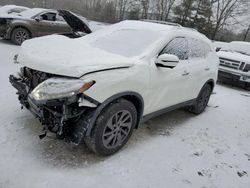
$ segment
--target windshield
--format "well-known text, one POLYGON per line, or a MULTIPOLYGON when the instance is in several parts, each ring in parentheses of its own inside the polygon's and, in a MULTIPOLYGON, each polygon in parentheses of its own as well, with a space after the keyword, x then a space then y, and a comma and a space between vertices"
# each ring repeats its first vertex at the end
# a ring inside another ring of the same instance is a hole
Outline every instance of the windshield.
POLYGON ((130 29, 118 29, 120 30, 115 30, 107 32, 104 34, 100 35, 100 32, 99 34, 95 34, 95 33, 89 35, 85 38, 90 46, 97 48, 99 48, 108 52, 118 54, 127 57, 131 57, 140 55, 141 53, 154 43, 161 38, 160 34, 156 32, 148 30, 130 29))

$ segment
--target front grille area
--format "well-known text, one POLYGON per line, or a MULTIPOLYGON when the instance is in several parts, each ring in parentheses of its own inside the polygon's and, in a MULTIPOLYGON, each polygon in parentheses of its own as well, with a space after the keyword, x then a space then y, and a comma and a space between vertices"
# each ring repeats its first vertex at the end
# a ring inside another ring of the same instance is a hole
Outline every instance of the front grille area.
MULTIPOLYGON (((231 68, 236 70, 240 70, 241 66, 243 62, 232 60, 224 58, 220 58, 220 66, 231 68)), ((242 68, 243 70, 243 67, 242 68)))

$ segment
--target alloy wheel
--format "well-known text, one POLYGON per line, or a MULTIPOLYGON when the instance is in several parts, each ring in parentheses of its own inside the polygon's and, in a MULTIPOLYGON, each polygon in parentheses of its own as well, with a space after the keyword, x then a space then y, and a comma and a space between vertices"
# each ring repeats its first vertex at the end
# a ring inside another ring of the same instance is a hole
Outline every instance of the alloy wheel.
POLYGON ((113 115, 108 121, 104 129, 103 135, 102 138, 103 143, 106 148, 111 149, 115 148, 121 145, 125 141, 129 134, 132 127, 132 116, 130 112, 126 110, 122 110, 124 111, 120 111, 113 115))
POLYGON ((15 35, 15 40, 20 44, 22 44, 25 40, 29 39, 29 34, 27 32, 23 31, 19 30, 21 31, 18 31, 15 35))
POLYGON ((209 100, 211 91, 210 90, 208 87, 206 90, 204 90, 200 97, 198 101, 198 105, 200 109, 204 109, 207 105, 209 100))

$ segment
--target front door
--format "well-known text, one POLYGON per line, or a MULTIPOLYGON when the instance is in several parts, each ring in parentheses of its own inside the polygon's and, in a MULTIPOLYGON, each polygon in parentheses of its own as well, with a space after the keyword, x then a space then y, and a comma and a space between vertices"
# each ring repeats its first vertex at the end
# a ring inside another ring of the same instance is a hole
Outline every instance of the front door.
POLYGON ((187 92, 189 92, 190 78, 189 68, 188 55, 188 51, 187 40, 183 37, 178 37, 169 42, 159 55, 164 54, 170 54, 175 55, 181 60, 176 67, 172 69, 168 68, 158 67, 152 62, 151 75, 151 82, 150 87, 151 95, 150 112, 154 112, 186 101, 188 98, 187 92))
POLYGON ((37 18, 33 20, 33 27, 37 34, 37 36, 43 36, 58 33, 58 27, 56 23, 56 12, 45 12, 43 13, 36 17, 37 18))

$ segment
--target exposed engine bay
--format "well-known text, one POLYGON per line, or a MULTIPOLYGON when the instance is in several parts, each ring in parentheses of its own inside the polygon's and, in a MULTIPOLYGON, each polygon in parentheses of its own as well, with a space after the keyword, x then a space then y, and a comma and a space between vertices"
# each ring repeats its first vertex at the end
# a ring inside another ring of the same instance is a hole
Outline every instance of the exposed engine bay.
POLYGON ((59 138, 68 140, 78 144, 80 143, 84 135, 87 128, 82 125, 82 123, 80 127, 80 120, 83 114, 85 115, 90 113, 91 109, 87 107, 80 107, 78 102, 80 98, 86 96, 81 95, 77 95, 60 99, 48 100, 38 103, 29 96, 32 91, 40 84, 49 79, 55 77, 59 76, 42 72, 25 67, 20 69, 21 70, 18 76, 10 75, 10 81, 13 86, 17 89, 18 98, 23 107, 27 108, 29 110, 37 117, 44 127, 44 134, 40 135, 40 139, 46 136, 47 131, 50 131, 56 134, 59 138))

